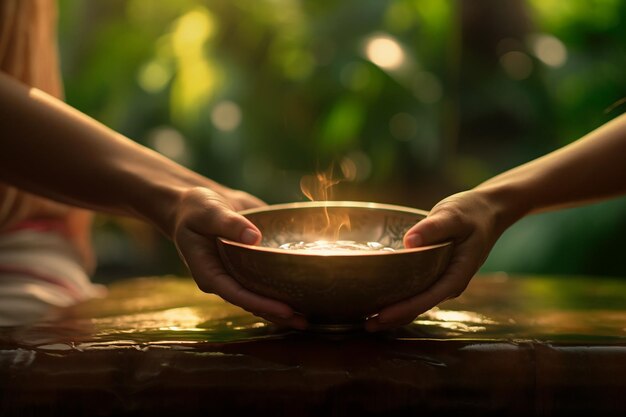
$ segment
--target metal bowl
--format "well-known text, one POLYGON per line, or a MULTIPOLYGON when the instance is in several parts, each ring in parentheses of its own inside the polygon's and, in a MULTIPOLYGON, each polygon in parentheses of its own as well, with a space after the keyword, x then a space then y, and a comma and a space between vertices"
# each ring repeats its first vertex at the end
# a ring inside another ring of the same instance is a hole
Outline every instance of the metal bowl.
POLYGON ((313 330, 332 331, 344 331, 361 327, 367 317, 378 312, 383 307, 415 295, 429 287, 443 271, 448 263, 452 248, 451 242, 406 250, 403 246, 403 237, 407 230, 427 215, 426 211, 400 206, 360 202, 331 201, 282 204, 248 210, 240 212, 255 224, 264 236, 259 246, 246 245, 221 238, 217 239, 221 258, 229 273, 244 287, 259 294, 285 302, 298 312, 306 316, 313 330), (395 251, 356 251, 342 252, 288 250, 279 247, 290 242, 309 241, 336 240, 362 242, 377 242, 395 251), (349 227, 344 223, 349 219, 349 227))

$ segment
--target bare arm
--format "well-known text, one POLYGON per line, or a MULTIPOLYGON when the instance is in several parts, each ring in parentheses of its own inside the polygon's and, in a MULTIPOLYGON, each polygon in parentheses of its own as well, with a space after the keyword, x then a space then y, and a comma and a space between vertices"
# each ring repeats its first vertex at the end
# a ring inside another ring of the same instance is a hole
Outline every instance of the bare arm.
POLYGON ((173 240, 199 286, 203 291, 216 293, 231 302, 255 313, 295 327, 302 327, 305 321, 293 315, 292 309, 283 303, 259 296, 244 289, 224 271, 215 247, 215 236, 221 236, 252 245, 260 240, 260 232, 251 222, 233 210, 263 204, 259 200, 245 193, 219 185, 128 139, 40 90, 26 87, 5 74, 0 74, 0 179, 24 189, 68 204, 111 213, 139 217, 153 224, 173 240))
POLYGON ((492 194, 494 199, 498 200, 498 195, 502 195, 501 202, 511 214, 519 211, 519 206, 529 213, 540 212, 588 203, 620 195, 626 193, 626 113, 609 122, 580 139, 549 154, 501 174, 477 186, 476 191, 492 194))
POLYGON ((405 246, 413 247, 451 240, 455 247, 449 266, 440 279, 424 293, 383 309, 378 317, 368 322, 368 329, 374 331, 392 327, 412 321, 416 316, 445 300, 459 295, 464 291, 472 277, 484 262, 496 241, 507 228, 528 214, 574 206, 617 196, 626 193, 626 115, 622 115, 573 143, 542 157, 493 177, 471 190, 450 196, 434 206, 428 217, 414 226, 405 236, 405 246))
POLYGON ((171 215, 167 210, 180 196, 180 192, 192 185, 207 187, 218 193, 224 193, 227 189, 126 138, 59 100, 37 89, 27 87, 0 72, 0 134, 2 138, 0 158, 0 179, 32 192, 67 203, 101 211, 141 217, 153 223, 166 233, 170 233, 171 215), (165 203, 160 207, 153 206, 152 198, 165 203))

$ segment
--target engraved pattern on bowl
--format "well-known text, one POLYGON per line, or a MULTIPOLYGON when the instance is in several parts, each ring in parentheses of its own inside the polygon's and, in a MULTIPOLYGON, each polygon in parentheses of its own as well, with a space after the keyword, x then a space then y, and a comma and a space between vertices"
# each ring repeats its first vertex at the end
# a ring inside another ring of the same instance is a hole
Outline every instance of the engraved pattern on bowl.
POLYGON ((426 216, 427 212, 406 207, 364 202, 309 202, 268 206, 241 212, 261 230, 263 238, 259 246, 246 245, 219 238, 218 247, 223 263, 230 274, 244 287, 259 294, 286 302, 298 312, 304 314, 311 323, 345 328, 363 323, 366 317, 376 313, 385 306, 418 294, 430 286, 444 270, 448 262, 452 247, 450 242, 421 248, 403 249, 403 237, 407 230, 426 216), (323 254, 312 251, 296 251, 278 248, 283 244, 295 241, 334 240, 376 241, 396 251, 357 251, 353 254, 323 254), (326 211, 331 216, 350 217, 351 229, 343 228, 338 232, 325 229, 326 211))

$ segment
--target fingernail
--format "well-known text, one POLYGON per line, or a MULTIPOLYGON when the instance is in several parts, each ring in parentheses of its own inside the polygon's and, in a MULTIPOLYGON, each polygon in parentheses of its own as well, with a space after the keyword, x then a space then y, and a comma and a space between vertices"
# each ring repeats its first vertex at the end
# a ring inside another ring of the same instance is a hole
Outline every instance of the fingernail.
POLYGON ((406 237, 406 246, 410 248, 417 247, 421 245, 422 245, 423 241, 422 237, 418 234, 412 234, 412 235, 406 237))
POLYGON ((260 234, 256 231, 250 228, 246 228, 241 235, 240 241, 245 244, 252 245, 253 245, 258 242, 260 238, 260 234))

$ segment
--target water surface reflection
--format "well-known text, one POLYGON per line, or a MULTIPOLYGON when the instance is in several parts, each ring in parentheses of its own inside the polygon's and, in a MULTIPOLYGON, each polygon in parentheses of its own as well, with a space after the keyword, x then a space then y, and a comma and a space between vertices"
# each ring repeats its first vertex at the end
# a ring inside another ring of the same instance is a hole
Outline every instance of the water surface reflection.
MULTIPOLYGON (((303 338, 300 332, 280 328, 223 301, 219 297, 200 293, 191 279, 172 277, 154 277, 129 280, 112 285, 106 298, 94 300, 65 311, 62 319, 29 326, 1 330, 2 341, 45 350, 80 350, 128 347, 166 346, 189 349, 206 344, 272 339, 303 338)), ((462 297, 449 301, 417 318, 411 325, 381 334, 350 334, 342 336, 307 335, 306 337, 346 338, 365 337, 391 340, 428 339, 456 339, 518 341, 522 340, 557 341, 626 341, 626 312, 623 307, 623 296, 626 292, 626 283, 616 280, 560 280, 556 278, 514 278, 498 275, 477 278, 462 297)))

